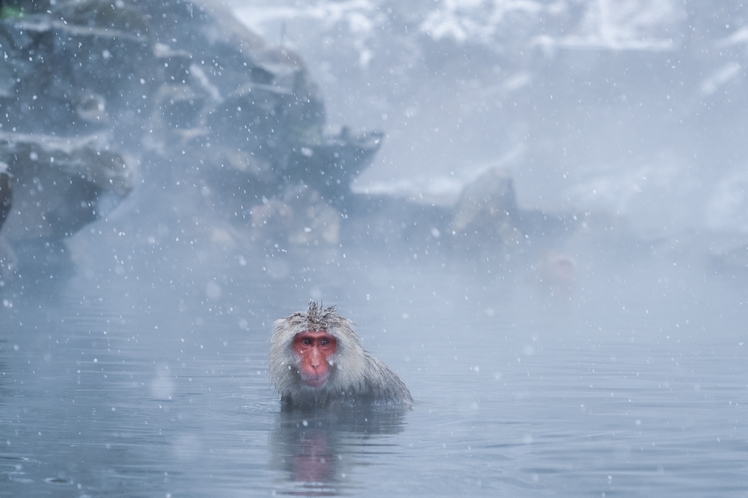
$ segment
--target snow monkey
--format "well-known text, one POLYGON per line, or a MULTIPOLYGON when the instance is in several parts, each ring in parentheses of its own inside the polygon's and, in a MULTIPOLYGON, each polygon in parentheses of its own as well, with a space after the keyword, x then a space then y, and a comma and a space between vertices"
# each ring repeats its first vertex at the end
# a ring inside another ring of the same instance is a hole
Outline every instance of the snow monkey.
POLYGON ((280 394, 283 407, 287 409, 333 406, 410 405, 413 400, 407 387, 397 375, 383 363, 366 352, 352 328, 352 322, 337 314, 334 307, 323 308, 312 301, 306 312, 298 312, 274 322, 269 357, 269 373, 272 381, 280 394))

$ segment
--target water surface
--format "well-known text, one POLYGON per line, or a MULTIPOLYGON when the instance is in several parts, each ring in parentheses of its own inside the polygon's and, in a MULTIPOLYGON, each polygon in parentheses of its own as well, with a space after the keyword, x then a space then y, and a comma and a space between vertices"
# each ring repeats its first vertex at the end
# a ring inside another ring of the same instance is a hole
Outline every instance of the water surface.
POLYGON ((152 252, 148 258, 122 258, 122 249, 103 249, 78 260, 72 275, 42 283, 8 285, 0 325, 0 496, 265 496, 269 495, 446 496, 746 496, 748 492, 748 394, 745 283, 716 276, 707 267, 680 265, 650 257, 611 266, 582 264, 571 291, 550 292, 523 269, 509 271, 470 262, 377 257, 364 251, 325 257, 199 252, 186 243, 178 248, 135 249, 152 252), (265 369, 271 321, 304 307, 311 297, 333 305, 356 322, 367 347, 401 375, 417 400, 413 409, 400 413, 352 413, 345 416, 282 414, 265 369))

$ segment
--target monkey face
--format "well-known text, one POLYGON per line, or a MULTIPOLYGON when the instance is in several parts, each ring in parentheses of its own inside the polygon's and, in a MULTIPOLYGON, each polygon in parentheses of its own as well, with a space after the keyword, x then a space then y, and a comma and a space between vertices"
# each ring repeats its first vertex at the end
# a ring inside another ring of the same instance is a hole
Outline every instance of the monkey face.
POLYGON ((305 385, 314 388, 320 388, 326 383, 330 375, 331 364, 329 357, 335 353, 337 349, 337 339, 333 336, 324 331, 307 331, 296 334, 292 342, 292 350, 298 358, 298 370, 302 381, 305 385))

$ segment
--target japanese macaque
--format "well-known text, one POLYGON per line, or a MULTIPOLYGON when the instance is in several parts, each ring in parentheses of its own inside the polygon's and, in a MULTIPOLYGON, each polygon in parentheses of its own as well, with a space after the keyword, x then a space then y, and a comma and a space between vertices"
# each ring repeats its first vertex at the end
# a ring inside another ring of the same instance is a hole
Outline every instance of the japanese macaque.
POLYGON ((363 348, 359 339, 352 329, 352 322, 337 314, 334 307, 323 308, 312 302, 306 312, 297 312, 274 323, 269 358, 269 372, 273 383, 280 394, 284 408, 310 408, 330 406, 410 405, 413 400, 407 387, 399 377, 381 361, 368 354, 363 348))
POLYGON ((553 250, 549 250, 533 265, 535 282, 544 290, 554 296, 566 298, 570 297, 574 285, 576 270, 576 263, 574 259, 567 255, 553 250))

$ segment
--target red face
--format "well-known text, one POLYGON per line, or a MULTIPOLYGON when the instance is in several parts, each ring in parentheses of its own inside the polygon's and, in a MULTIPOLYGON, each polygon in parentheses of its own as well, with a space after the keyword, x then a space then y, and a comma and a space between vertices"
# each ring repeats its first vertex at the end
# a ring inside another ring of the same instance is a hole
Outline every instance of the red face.
POLYGON ((335 337, 323 331, 306 331, 297 334, 293 340, 292 346, 294 351, 300 358, 299 367, 302 380, 308 386, 317 388, 325 384, 329 376, 330 365, 328 362, 328 357, 336 352, 337 345, 337 341, 335 337))

